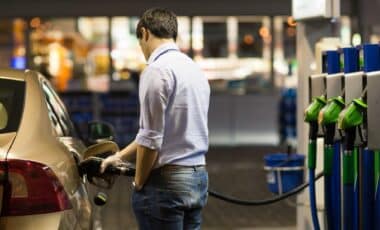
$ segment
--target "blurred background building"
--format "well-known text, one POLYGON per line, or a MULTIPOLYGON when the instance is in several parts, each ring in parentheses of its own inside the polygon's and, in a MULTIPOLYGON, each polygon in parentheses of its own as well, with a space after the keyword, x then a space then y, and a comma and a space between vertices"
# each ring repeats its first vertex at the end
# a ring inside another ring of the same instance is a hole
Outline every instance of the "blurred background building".
MULTIPOLYGON (((120 143, 126 143, 132 139, 137 126, 137 107, 137 88, 138 76, 145 67, 145 61, 139 47, 135 32, 138 17, 146 8, 156 6, 168 7, 177 12, 179 25, 178 46, 201 66, 209 79, 213 95, 210 113, 210 118, 211 143, 219 145, 253 144, 257 143, 272 144, 279 144, 280 136, 295 137, 295 115, 289 115, 287 127, 278 125, 278 102, 281 90, 296 87, 296 24, 290 15, 290 0, 287 4, 273 1, 260 7, 253 2, 249 4, 211 1, 207 4, 183 3, 174 1, 163 4, 151 3, 128 4, 121 1, 108 2, 106 9, 103 2, 97 1, 89 3, 85 1, 60 3, 52 1, 40 1, 32 4, 28 1, 20 0, 2 4, 3 17, 0 21, 0 67, 27 68, 38 70, 51 80, 56 89, 61 92, 73 116, 79 125, 93 119, 101 119, 108 120, 120 129, 118 137, 120 143), (263 118, 265 122, 254 122, 263 118)), ((346 33, 341 36, 350 37, 350 20, 347 16, 344 20, 346 33)))

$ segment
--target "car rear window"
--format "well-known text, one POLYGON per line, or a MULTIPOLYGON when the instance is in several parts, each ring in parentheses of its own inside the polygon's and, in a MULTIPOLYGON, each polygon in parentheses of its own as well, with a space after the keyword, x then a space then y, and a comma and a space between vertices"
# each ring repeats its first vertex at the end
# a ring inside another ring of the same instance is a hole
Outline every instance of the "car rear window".
POLYGON ((25 82, 21 81, 5 79, 0 78, 0 133, 14 132, 17 131, 20 123, 23 111, 24 104, 25 86, 25 82))

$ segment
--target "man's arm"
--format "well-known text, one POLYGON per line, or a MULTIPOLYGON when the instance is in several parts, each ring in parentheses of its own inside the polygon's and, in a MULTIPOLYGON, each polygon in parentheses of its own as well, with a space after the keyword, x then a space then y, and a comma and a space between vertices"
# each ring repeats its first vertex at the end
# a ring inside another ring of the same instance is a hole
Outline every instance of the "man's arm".
POLYGON ((133 162, 131 163, 135 162, 136 158, 137 146, 139 145, 135 142, 137 141, 132 141, 130 144, 120 151, 117 154, 120 159, 124 161, 133 162))
POLYGON ((125 148, 116 154, 104 160, 101 167, 101 172, 103 172, 108 165, 117 165, 123 162, 121 160, 133 161, 136 159, 136 183, 140 186, 144 185, 155 162, 158 154, 157 152, 161 147, 163 140, 163 135, 165 123, 165 112, 172 88, 172 80, 165 70, 154 68, 149 68, 142 73, 147 79, 140 80, 140 89, 139 93, 140 99, 140 127, 135 140, 125 148))
POLYGON ((107 167, 111 165, 116 166, 120 165, 124 161, 128 161, 132 163, 136 160, 136 155, 138 143, 137 145, 136 141, 134 141, 130 143, 130 144, 120 151, 110 156, 103 160, 103 161, 100 168, 100 172, 103 173, 106 169, 107 167))
POLYGON ((135 185, 136 190, 140 190, 146 182, 154 165, 158 155, 157 150, 154 150, 138 144, 137 151, 136 164, 135 185))
POLYGON ((137 149, 136 164, 135 187, 137 191, 142 188, 146 182, 153 167, 158 157, 158 152, 162 146, 164 133, 165 121, 165 113, 171 92, 173 88, 173 80, 166 70, 151 67, 147 67, 149 68, 144 72, 143 77, 140 82, 140 89, 139 93, 140 99, 140 125, 138 133, 135 140, 138 146, 137 149))

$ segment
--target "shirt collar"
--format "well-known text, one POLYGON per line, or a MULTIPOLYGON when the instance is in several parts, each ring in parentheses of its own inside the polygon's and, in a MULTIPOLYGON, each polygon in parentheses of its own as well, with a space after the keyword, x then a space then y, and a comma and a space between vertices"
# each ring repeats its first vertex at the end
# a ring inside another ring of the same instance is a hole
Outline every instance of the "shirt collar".
POLYGON ((165 43, 157 47, 152 53, 149 58, 147 63, 148 65, 154 62, 155 59, 163 52, 164 52, 169 49, 175 49, 179 50, 178 46, 173 42, 168 42, 170 43, 165 43))

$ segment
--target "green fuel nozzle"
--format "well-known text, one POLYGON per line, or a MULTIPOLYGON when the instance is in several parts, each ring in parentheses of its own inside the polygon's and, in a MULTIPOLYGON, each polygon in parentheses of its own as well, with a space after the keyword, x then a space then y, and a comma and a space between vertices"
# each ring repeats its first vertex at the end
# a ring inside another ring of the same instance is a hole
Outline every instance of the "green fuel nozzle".
POLYGON ((337 122, 339 117, 339 115, 344 108, 345 106, 344 99, 340 96, 336 97, 335 97, 328 100, 326 105, 321 109, 318 118, 318 123, 324 125, 333 124, 337 122))
POLYGON ((309 123, 310 128, 309 133, 309 139, 311 140, 315 140, 317 139, 318 129, 318 116, 320 111, 326 104, 326 99, 324 95, 317 97, 313 98, 312 102, 306 109, 304 115, 304 121, 308 123, 309 123))
POLYGON ((318 117, 318 123, 324 127, 324 136, 325 144, 330 145, 334 144, 334 140, 336 127, 337 120, 338 122, 339 115, 344 108, 345 106, 344 100, 342 96, 338 96, 336 97, 330 98, 327 102, 327 103, 321 110, 318 117))
POLYGON ((304 121, 309 123, 313 122, 317 122, 320 111, 326 104, 326 99, 324 95, 317 97, 313 98, 312 102, 306 109, 304 113, 304 121))
POLYGON ((364 114, 363 114, 366 110, 368 106, 367 105, 363 100, 362 98, 357 98, 359 99, 354 99, 350 104, 350 105, 345 108, 339 115, 338 122, 338 128, 342 130, 346 130, 353 127, 356 127, 362 124, 364 119, 364 114))

